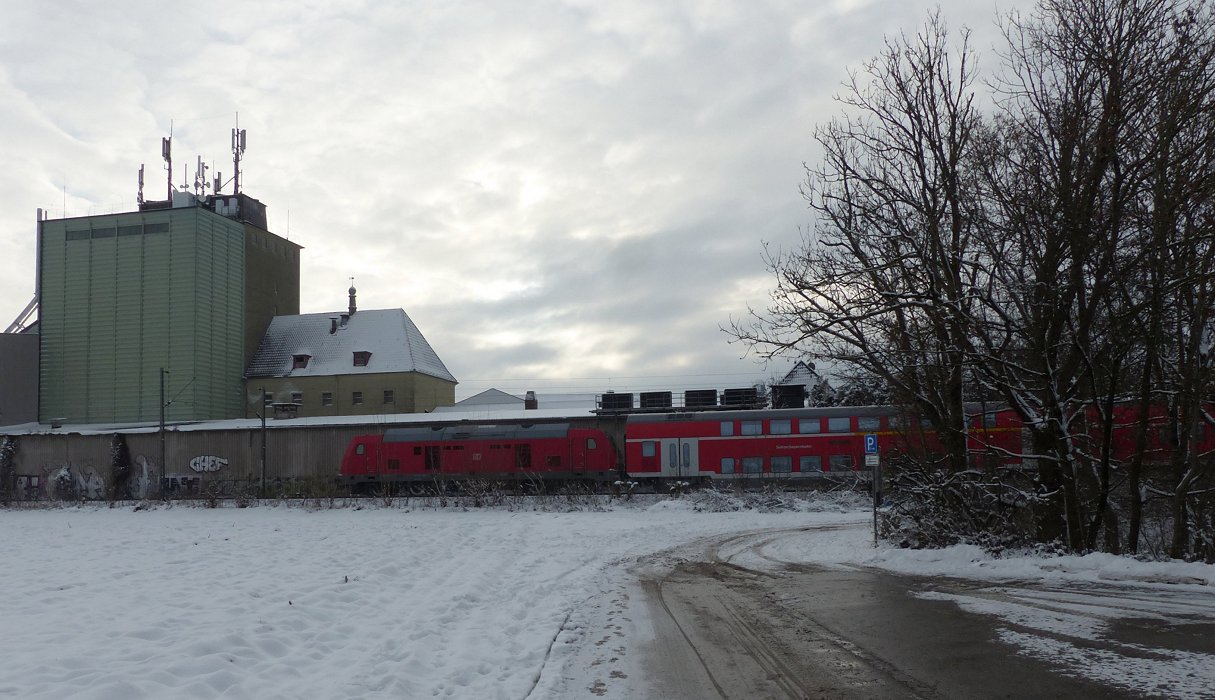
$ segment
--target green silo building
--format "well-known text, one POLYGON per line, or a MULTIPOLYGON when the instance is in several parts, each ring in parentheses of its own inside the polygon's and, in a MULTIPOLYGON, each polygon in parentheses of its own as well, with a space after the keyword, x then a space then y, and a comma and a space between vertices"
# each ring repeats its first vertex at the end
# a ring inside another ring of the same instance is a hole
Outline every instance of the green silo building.
POLYGON ((39 418, 41 422, 94 423, 153 422, 160 418, 162 369, 167 420, 182 421, 244 417, 245 401, 242 374, 274 315, 299 314, 299 246, 268 231, 264 204, 243 194, 200 197, 174 191, 172 201, 143 203, 137 212, 39 221, 38 295, 40 326, 39 418))

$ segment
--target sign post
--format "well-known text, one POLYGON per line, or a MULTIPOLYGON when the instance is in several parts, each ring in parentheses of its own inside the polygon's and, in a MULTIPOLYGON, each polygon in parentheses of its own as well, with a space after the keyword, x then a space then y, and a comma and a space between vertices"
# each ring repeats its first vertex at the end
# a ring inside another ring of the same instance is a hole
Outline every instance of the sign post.
POLYGON ((865 464, 872 469, 871 485, 873 500, 873 525, 874 547, 878 547, 878 511, 881 501, 881 491, 880 487, 881 479, 880 457, 878 443, 876 434, 864 434, 865 454, 865 464))

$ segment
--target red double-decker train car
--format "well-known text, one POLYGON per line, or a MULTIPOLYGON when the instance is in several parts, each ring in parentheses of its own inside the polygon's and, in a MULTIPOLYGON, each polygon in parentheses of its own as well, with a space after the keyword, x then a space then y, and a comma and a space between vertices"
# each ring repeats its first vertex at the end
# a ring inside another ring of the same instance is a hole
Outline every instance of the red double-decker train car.
MULTIPOLYGON (((941 451, 935 433, 917 420, 906 419, 889 406, 636 414, 627 417, 624 461, 630 478, 643 479, 733 480, 761 478, 805 478, 866 469, 866 436, 884 460, 905 453, 923 454, 941 451)), ((967 425, 967 443, 973 459, 992 466, 1020 464, 1021 425, 1009 411, 976 412, 967 425)))

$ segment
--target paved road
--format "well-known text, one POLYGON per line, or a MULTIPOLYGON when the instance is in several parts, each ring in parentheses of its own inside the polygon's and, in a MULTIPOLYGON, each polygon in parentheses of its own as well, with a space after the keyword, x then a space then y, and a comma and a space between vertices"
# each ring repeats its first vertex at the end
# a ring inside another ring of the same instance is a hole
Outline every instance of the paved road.
POLYGON ((1215 697, 1215 686, 1202 680, 1215 660, 1215 604, 1206 593, 1195 598, 1160 587, 1057 587, 906 577, 872 570, 830 569, 780 562, 767 553, 781 537, 805 536, 804 531, 783 531, 706 541, 703 553, 663 574, 643 576, 642 586, 657 639, 647 653, 654 697, 685 698, 1064 698, 1215 697))

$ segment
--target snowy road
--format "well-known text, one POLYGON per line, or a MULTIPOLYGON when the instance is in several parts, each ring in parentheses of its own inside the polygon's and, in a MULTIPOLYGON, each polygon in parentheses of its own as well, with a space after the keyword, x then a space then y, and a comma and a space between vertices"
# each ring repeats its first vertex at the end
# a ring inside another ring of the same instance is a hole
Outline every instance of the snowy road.
MULTIPOLYGON (((1210 698, 1215 687, 1215 598, 1208 587, 1176 583, 1177 575, 1163 571, 1156 575, 1174 583, 1115 585, 1082 579, 1046 585, 1040 579, 991 582, 956 578, 897 575, 864 566, 808 564, 806 554, 833 540, 856 538, 861 528, 826 525, 726 535, 681 548, 677 566, 643 578, 656 636, 646 657, 661 660, 649 669, 656 684, 650 695, 677 698, 940 698, 1115 697, 1210 698)), ((1037 560, 1048 571, 1054 560, 1037 560)))

